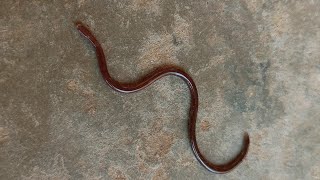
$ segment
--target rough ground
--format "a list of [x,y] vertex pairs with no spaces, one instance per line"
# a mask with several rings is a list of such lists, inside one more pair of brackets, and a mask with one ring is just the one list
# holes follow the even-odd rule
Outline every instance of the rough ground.
[[[146,0],[118,1],[106,0],[88,1],[82,0],[74,1],[62,0],[44,1],[2,0],[0,9],[0,179],[165,179],[320,179],[320,5],[320,0],[308,0],[283,1],[275,0],[215,0],[205,1],[183,0]],[[76,30],[73,23],[76,19],[82,21],[92,29],[107,53],[110,72],[118,81],[131,82],[163,64],[172,64],[183,67],[194,78],[200,94],[200,103],[197,127],[199,146],[207,158],[220,164],[231,159],[241,149],[243,131],[248,131],[251,138],[251,146],[247,157],[241,165],[228,174],[218,175],[209,173],[195,159],[187,141],[187,128],[189,97],[187,86],[177,77],[165,77],[142,92],[126,95],[115,92],[106,86],[98,70],[94,49]]]

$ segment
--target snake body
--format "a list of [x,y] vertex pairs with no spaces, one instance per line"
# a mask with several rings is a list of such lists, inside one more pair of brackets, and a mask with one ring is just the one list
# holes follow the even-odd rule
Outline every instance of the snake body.
[[191,148],[196,158],[205,168],[211,172],[220,174],[225,173],[231,170],[237,166],[245,157],[248,151],[250,141],[248,133],[244,134],[243,146],[239,154],[229,162],[225,164],[220,164],[218,165],[211,162],[202,155],[198,147],[196,139],[196,123],[198,108],[198,92],[195,84],[193,80],[190,75],[183,70],[177,67],[171,66],[166,66],[160,67],[156,69],[142,78],[135,82],[131,83],[122,83],[117,81],[111,77],[108,71],[105,55],[102,47],[93,34],[87,27],[80,22],[75,22],[76,26],[78,30],[85,38],[89,40],[94,47],[96,52],[97,57],[100,71],[104,79],[109,86],[116,91],[124,93],[130,93],[142,90],[157,80],[165,76],[172,75],[176,76],[184,80],[188,86],[190,91],[191,97],[188,126],[188,132]]

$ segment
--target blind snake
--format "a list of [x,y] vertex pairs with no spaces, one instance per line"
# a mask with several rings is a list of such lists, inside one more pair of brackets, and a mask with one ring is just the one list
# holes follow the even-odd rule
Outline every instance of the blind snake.
[[106,82],[110,87],[116,91],[124,93],[130,93],[138,91],[144,89],[155,81],[165,76],[169,75],[173,75],[178,77],[184,80],[188,86],[190,91],[191,96],[191,100],[189,114],[188,131],[191,148],[196,158],[205,168],[211,172],[220,174],[227,173],[241,163],[245,157],[248,151],[250,141],[248,133],[244,132],[243,146],[239,154],[234,158],[230,161],[224,164],[215,164],[211,162],[202,155],[198,147],[196,139],[196,121],[198,109],[198,94],[196,86],[193,80],[190,75],[183,70],[177,67],[171,66],[166,66],[160,67],[148,74],[142,78],[132,83],[122,83],[117,81],[111,77],[108,71],[106,63],[106,59],[102,47],[93,34],[85,25],[80,22],[76,22],[75,24],[78,30],[81,34],[83,36],[91,42],[95,49],[101,74]]

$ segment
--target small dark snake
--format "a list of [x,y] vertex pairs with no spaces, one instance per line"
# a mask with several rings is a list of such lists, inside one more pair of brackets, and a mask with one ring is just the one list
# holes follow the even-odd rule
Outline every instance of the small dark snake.
[[196,121],[198,109],[198,94],[196,86],[192,78],[186,72],[179,68],[172,66],[168,66],[160,67],[145,76],[139,80],[135,82],[131,83],[121,83],[113,79],[110,75],[107,68],[106,59],[102,47],[95,37],[87,27],[80,22],[75,22],[76,26],[78,30],[84,37],[88,39],[95,48],[100,70],[101,73],[107,84],[113,89],[120,92],[125,93],[130,93],[142,90],[157,80],[165,76],[170,75],[174,75],[179,77],[184,80],[187,84],[189,88],[191,96],[191,101],[189,113],[190,118],[188,123],[189,139],[192,150],[196,158],[205,168],[211,172],[221,174],[226,173],[236,167],[245,157],[248,151],[250,141],[248,133],[245,133],[243,142],[244,144],[241,151],[234,159],[229,162],[225,164],[217,165],[212,163],[203,156],[200,151],[197,144],[196,137]]

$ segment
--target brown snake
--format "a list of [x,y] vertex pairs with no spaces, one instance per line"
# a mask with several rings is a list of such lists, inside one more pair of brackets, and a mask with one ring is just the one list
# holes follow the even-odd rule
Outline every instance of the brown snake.
[[191,148],[196,158],[205,168],[211,172],[220,174],[225,173],[231,170],[237,166],[244,158],[247,154],[250,142],[248,133],[245,133],[243,142],[244,144],[239,154],[233,159],[229,162],[225,164],[218,165],[212,163],[203,156],[200,151],[197,144],[196,137],[196,121],[198,109],[198,94],[196,86],[191,76],[181,69],[173,66],[168,66],[160,67],[145,76],[137,81],[132,83],[121,83],[113,79],[110,75],[107,68],[106,59],[102,47],[95,37],[87,27],[80,22],[75,22],[76,26],[78,30],[84,37],[88,39],[95,48],[100,70],[103,77],[107,84],[113,89],[120,92],[125,93],[130,93],[138,91],[143,89],[162,77],[169,75],[174,75],[179,77],[184,80],[187,84],[189,88],[191,96],[191,100],[189,114],[188,131]]

